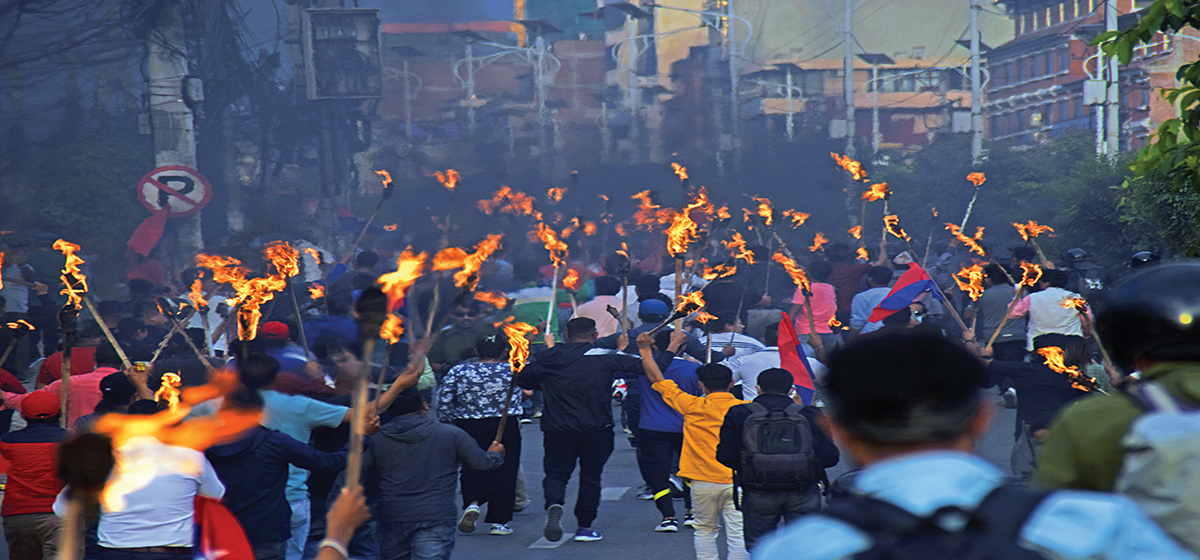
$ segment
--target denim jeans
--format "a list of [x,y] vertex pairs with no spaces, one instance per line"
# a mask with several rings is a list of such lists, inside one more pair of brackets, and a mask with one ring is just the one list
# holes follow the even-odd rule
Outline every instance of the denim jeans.
[[288,502],[291,509],[291,523],[292,529],[291,538],[287,540],[286,560],[302,560],[305,546],[309,532],[311,512],[311,506],[308,498]]
[[391,521],[380,519],[377,522],[377,536],[380,548],[379,560],[448,560],[454,546],[456,521],[416,522]]

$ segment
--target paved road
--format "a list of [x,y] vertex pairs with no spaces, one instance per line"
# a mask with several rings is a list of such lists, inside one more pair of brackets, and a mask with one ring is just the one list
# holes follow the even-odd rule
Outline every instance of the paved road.
[[[634,450],[623,435],[618,434],[615,451],[607,464],[602,478],[604,489],[598,518],[593,527],[605,536],[600,542],[579,543],[568,539],[575,527],[571,512],[577,487],[574,481],[568,488],[567,513],[562,523],[568,536],[556,543],[547,542],[541,535],[543,524],[541,481],[542,437],[536,421],[522,427],[523,445],[522,461],[530,495],[530,505],[522,512],[517,513],[510,526],[515,532],[508,536],[494,536],[487,533],[488,524],[479,523],[475,534],[457,534],[453,558],[519,558],[526,560],[565,558],[585,560],[640,557],[658,560],[689,560],[695,558],[691,530],[684,528],[678,533],[657,533],[652,530],[662,518],[651,501],[636,500],[636,495],[642,482],[636,466]],[[985,457],[1008,473],[1015,411],[1000,407],[994,428],[981,443],[980,450]],[[829,472],[831,479],[851,468],[844,461]],[[682,502],[677,502],[677,509],[682,514]]]

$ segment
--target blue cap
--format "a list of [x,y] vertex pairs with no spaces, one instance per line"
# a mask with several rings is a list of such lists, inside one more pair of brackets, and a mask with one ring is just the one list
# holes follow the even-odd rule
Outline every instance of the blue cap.
[[646,316],[659,315],[664,316],[668,314],[668,306],[662,301],[658,299],[648,299],[641,302],[639,308],[639,314]]

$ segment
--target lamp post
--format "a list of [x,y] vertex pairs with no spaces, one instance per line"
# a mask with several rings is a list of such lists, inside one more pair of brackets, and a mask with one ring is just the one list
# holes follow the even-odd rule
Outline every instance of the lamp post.
[[880,53],[863,53],[856,55],[859,59],[871,65],[872,69],[872,77],[869,83],[873,95],[872,116],[872,135],[871,139],[872,153],[873,158],[878,151],[881,138],[879,112],[879,90],[880,84],[878,71],[881,64],[894,65],[895,61],[890,56]]

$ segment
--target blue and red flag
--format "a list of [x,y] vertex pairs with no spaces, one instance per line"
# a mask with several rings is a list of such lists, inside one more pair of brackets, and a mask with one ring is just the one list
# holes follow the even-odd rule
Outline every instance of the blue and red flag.
[[814,378],[809,362],[795,331],[792,320],[785,312],[779,324],[778,341],[778,346],[780,358],[780,367],[792,373],[795,388],[805,405],[811,405],[815,391]]
[[942,296],[933,281],[923,269],[915,263],[910,263],[909,268],[897,281],[889,293],[872,312],[868,319],[868,323],[879,321],[907,307],[920,298],[923,292],[930,291],[936,299],[943,300]]

